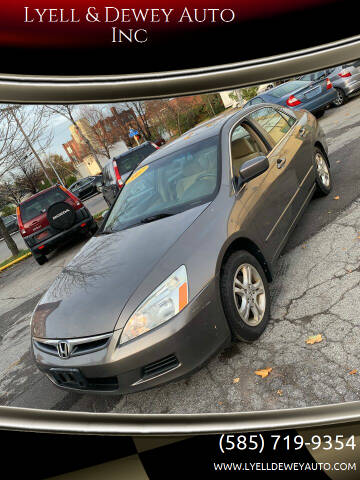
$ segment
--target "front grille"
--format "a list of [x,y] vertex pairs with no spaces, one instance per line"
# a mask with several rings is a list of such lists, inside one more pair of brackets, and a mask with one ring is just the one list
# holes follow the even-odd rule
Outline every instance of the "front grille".
[[109,338],[105,338],[97,340],[87,342],[81,344],[75,345],[72,351],[72,356],[84,354],[93,351],[104,348],[108,343],[109,342]]
[[34,338],[33,340],[35,348],[36,347],[40,350],[51,355],[59,356],[58,353],[58,342],[66,342],[68,345],[70,354],[68,358],[80,355],[91,353],[102,349],[107,347],[110,341],[112,334],[110,333],[94,337],[90,337],[71,339],[60,340],[56,339],[44,339]]
[[40,350],[53,355],[58,355],[57,350],[57,346],[53,344],[49,344],[37,341],[34,340],[34,345]]
[[55,382],[59,386],[83,390],[106,391],[118,390],[118,382],[117,377],[113,376],[114,377],[89,378],[85,377],[79,370],[75,369],[69,369],[65,370],[53,368],[54,369],[50,369],[49,374]]
[[143,367],[143,374],[142,378],[147,379],[151,377],[156,376],[177,367],[180,364],[177,358],[173,353],[155,362],[153,362]]

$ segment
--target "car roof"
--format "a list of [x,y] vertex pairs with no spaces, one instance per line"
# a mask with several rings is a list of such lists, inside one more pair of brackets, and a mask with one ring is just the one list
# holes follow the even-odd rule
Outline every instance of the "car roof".
[[179,137],[171,142],[158,149],[141,162],[141,166],[148,164],[174,152],[178,151],[187,146],[220,134],[222,128],[227,121],[235,115],[239,113],[239,111],[233,112],[226,111],[219,115],[197,125],[183,134]]
[[178,151],[190,145],[214,136],[219,136],[224,125],[229,122],[235,123],[252,112],[260,108],[271,107],[278,109],[284,107],[280,105],[268,102],[254,105],[231,112],[227,111],[194,127],[172,142],[162,147],[154,152],[141,162],[138,166],[144,166],[165,157],[165,155],[169,155]]

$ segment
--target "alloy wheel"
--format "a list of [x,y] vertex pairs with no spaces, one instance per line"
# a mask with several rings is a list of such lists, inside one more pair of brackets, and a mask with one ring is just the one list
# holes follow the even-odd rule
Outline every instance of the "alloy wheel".
[[341,106],[344,102],[344,95],[342,91],[338,89],[337,92],[337,96],[335,100],[332,102],[337,106]]
[[260,275],[256,268],[252,264],[244,263],[238,267],[234,277],[233,286],[233,292],[235,304],[241,319],[248,325],[253,327],[260,324],[263,318],[266,306],[266,298],[264,285]]
[[321,153],[317,152],[315,156],[315,160],[318,176],[322,183],[326,188],[329,188],[330,184],[330,175],[328,167],[326,162]]

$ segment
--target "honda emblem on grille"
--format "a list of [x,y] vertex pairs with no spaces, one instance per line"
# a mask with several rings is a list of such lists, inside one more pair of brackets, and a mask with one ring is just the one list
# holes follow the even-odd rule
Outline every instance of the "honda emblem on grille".
[[68,342],[64,341],[59,341],[57,345],[57,349],[59,357],[64,358],[69,358],[70,354],[70,347]]

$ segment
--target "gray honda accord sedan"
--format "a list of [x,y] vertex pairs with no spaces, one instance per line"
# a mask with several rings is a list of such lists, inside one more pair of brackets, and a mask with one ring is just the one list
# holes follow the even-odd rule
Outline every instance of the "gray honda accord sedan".
[[328,195],[332,184],[324,134],[313,115],[305,110],[294,111],[277,105],[261,104],[235,113],[217,117],[198,126],[146,158],[132,174],[95,235],[62,271],[37,305],[31,321],[33,355],[37,366],[59,387],[85,392],[126,393],[152,387],[181,377],[197,369],[232,340],[254,341],[262,334],[268,322],[270,309],[269,284],[272,279],[274,263],[313,194]]

